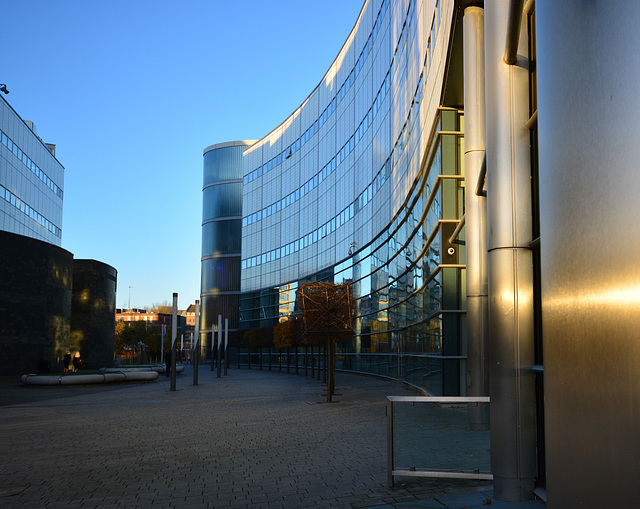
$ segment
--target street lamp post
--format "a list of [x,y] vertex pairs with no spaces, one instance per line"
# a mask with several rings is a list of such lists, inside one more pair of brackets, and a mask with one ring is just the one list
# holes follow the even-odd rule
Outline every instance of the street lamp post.
[[[130,365],[134,364],[133,363],[134,343],[134,334],[132,334],[132,344],[130,352]],[[129,285],[129,305],[128,310],[131,314],[131,291],[132,287],[133,286]]]

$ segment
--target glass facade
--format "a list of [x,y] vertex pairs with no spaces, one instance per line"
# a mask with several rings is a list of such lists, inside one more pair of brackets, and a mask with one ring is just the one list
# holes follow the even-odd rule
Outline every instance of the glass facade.
[[295,291],[301,282],[321,280],[351,283],[356,298],[354,339],[338,345],[338,368],[399,378],[432,394],[453,395],[466,394],[465,250],[463,233],[451,238],[464,212],[464,116],[457,103],[444,101],[443,72],[453,16],[451,3],[443,10],[439,2],[408,1],[401,6],[387,1],[367,1],[351,35],[328,73],[303,106],[269,135],[244,152],[240,328],[249,329],[275,325],[282,317],[295,314]]
[[[296,290],[307,281],[350,282],[355,296],[354,337],[337,345],[337,369],[393,377],[433,395],[482,397],[488,406],[447,409],[459,419],[459,432],[483,434],[491,461],[472,468],[491,471],[495,499],[519,502],[549,493],[550,507],[564,507],[577,500],[604,507],[614,491],[619,506],[632,506],[637,460],[625,453],[633,439],[637,416],[632,403],[638,395],[633,357],[637,324],[628,295],[637,295],[634,230],[618,218],[632,217],[637,204],[631,183],[637,144],[618,141],[634,137],[633,131],[616,129],[622,111],[634,108],[633,93],[618,93],[625,83],[635,84],[638,66],[616,64],[636,54],[628,51],[640,9],[627,9],[621,18],[615,8],[584,9],[580,2],[460,2],[452,0],[366,0],[352,32],[321,82],[284,122],[242,152],[241,264],[208,278],[222,288],[239,269],[242,293],[236,294],[239,326],[252,350],[240,350],[240,363],[292,364],[288,353],[267,351],[271,326],[296,313]],[[419,436],[431,411],[408,406],[397,415],[401,467],[449,469],[444,463],[421,464],[414,455],[421,446],[447,446],[458,438],[449,434],[456,426],[434,429],[433,440]],[[299,348],[293,366],[317,372],[323,354]],[[611,37],[605,27],[621,25],[621,37]],[[232,190],[217,207],[234,207]],[[602,429],[622,430],[613,441]],[[603,477],[616,490],[601,490]],[[603,197],[604,206],[594,206],[594,195]]]
[[240,284],[241,227],[242,209],[242,152],[248,146],[249,142],[240,141],[209,146],[204,152],[203,175],[203,212],[202,235],[201,280],[201,359],[211,359],[212,335],[220,314],[229,320],[230,333],[235,332],[239,327],[238,315]]
[[464,147],[461,129],[464,120],[460,111],[445,108],[439,118],[439,134],[433,140],[430,162],[418,176],[399,214],[367,245],[360,249],[353,245],[353,255],[338,264],[301,280],[256,292],[245,292],[240,302],[242,328],[253,328],[274,325],[281,317],[295,314],[295,291],[301,282],[316,280],[351,283],[356,299],[354,340],[338,345],[338,368],[402,379],[433,394],[444,395],[465,394],[466,352],[465,294],[464,247],[464,238],[461,234],[451,243],[450,238],[463,212],[464,180],[461,174]]
[[34,123],[23,121],[2,96],[0,102],[0,230],[19,234],[60,246],[62,239],[62,223],[64,175],[64,168],[55,157],[55,146],[46,144],[39,138]]

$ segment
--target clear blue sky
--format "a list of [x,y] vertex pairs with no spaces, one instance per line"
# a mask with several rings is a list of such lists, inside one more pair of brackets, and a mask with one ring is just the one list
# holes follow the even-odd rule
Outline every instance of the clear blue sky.
[[73,253],[75,257],[97,259],[118,269],[117,307],[128,307],[130,285],[133,308],[170,300],[177,291],[181,310],[199,298],[201,242],[202,151],[211,144],[240,139],[260,139],[296,109],[320,81],[354,26],[364,0],[170,0],[55,0],[2,0],[0,7],[0,31],[3,47],[0,58],[0,83],[6,83],[10,93],[6,98],[23,119],[34,121],[43,141],[57,144],[57,157],[65,169],[62,247]]

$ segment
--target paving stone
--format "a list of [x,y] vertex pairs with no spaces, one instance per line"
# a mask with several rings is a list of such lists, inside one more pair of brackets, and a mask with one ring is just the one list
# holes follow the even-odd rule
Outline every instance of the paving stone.
[[408,394],[397,382],[338,373],[339,403],[323,404],[323,384],[308,377],[271,371],[229,369],[229,376],[218,379],[205,365],[200,369],[199,386],[192,386],[191,367],[187,368],[177,381],[178,391],[170,392],[169,381],[162,378],[153,383],[100,387],[61,387],[62,393],[4,383],[0,385],[0,449],[4,467],[0,481],[0,507],[7,509],[30,507],[95,507],[100,509],[160,507],[197,507],[276,508],[333,507],[349,509],[368,507],[409,507],[412,501],[474,490],[479,483],[413,479],[391,488],[387,486],[386,459],[386,396]]

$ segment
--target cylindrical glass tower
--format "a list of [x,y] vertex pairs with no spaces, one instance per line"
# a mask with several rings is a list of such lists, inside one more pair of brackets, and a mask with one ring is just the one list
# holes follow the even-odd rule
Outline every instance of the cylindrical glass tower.
[[201,320],[200,324],[201,338],[201,359],[211,359],[212,333],[220,315],[229,320],[229,329],[230,339],[239,327],[239,302],[240,286],[243,170],[242,161],[242,153],[253,141],[237,141],[212,145],[204,149],[203,190],[202,253],[201,264]]

